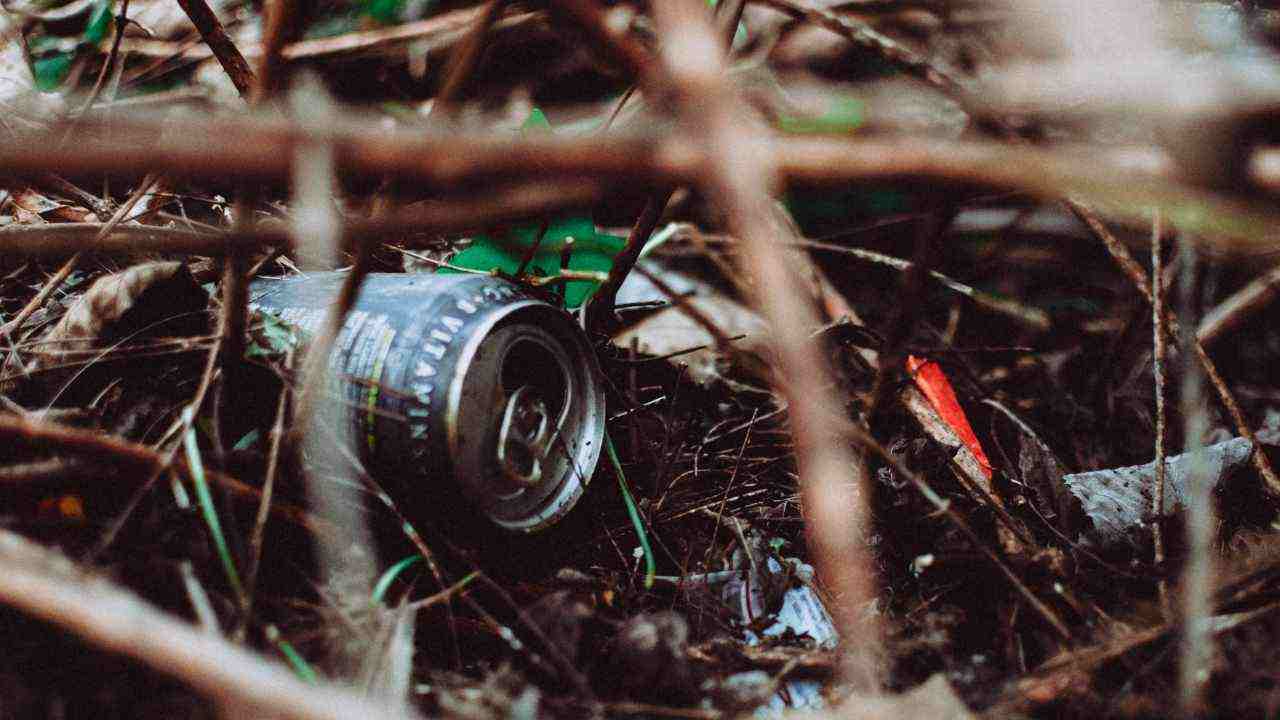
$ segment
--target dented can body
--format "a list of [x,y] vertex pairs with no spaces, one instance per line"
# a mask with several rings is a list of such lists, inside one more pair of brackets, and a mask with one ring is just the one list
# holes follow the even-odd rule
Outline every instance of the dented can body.
[[[604,395],[597,362],[585,335],[566,312],[530,295],[513,283],[487,276],[377,273],[368,275],[336,341],[330,358],[327,396],[345,419],[351,443],[397,501],[450,498],[448,484],[494,523],[511,530],[531,532],[553,525],[569,511],[584,492],[600,454],[604,428]],[[312,334],[321,328],[345,278],[344,273],[330,272],[278,280],[259,280],[252,285],[251,306]]]

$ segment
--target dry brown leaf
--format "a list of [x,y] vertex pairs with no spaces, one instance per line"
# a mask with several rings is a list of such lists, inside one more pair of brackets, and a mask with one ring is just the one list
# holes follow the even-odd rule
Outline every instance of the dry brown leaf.
[[[140,299],[150,290],[157,290],[148,298],[163,303],[169,296],[193,288],[199,291],[184,264],[176,261],[145,263],[99,279],[76,301],[57,323],[40,339],[34,369],[55,364],[76,352],[97,347],[119,335],[117,326],[126,314],[137,307]],[[182,292],[183,301],[179,309],[169,302],[160,312],[169,314],[187,310],[186,293]]]
[[42,222],[81,222],[97,223],[101,220],[89,210],[76,206],[57,202],[30,188],[26,188],[12,195],[12,201],[17,209],[17,218],[20,223],[28,224]]

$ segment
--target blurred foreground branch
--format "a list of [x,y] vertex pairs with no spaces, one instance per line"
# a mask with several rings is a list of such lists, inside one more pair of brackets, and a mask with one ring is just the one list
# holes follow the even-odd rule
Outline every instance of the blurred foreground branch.
[[692,0],[665,0],[654,7],[655,20],[664,37],[663,62],[680,99],[682,120],[704,148],[708,162],[702,184],[727,212],[729,228],[743,241],[742,267],[752,278],[753,299],[769,322],[772,343],[780,359],[779,388],[786,399],[794,438],[807,538],[813,547],[815,564],[836,598],[832,610],[842,639],[840,679],[858,693],[879,694],[883,685],[883,630],[877,616],[866,607],[878,594],[866,537],[869,533],[869,478],[865,460],[839,433],[845,416],[831,389],[837,386],[829,363],[809,334],[820,322],[801,285],[800,268],[791,267],[777,240],[787,239],[788,229],[776,219],[771,194],[777,167],[776,158],[738,151],[754,136],[754,129],[742,120],[743,107],[723,75],[722,50],[701,4]]
[[[1146,228],[1156,209],[1174,227],[1240,248],[1269,246],[1271,230],[1280,224],[1280,211],[1263,198],[1203,189],[1181,179],[1169,153],[1151,147],[1105,150],[1078,147],[1038,148],[983,141],[778,136],[765,134],[743,137],[733,153],[758,157],[776,167],[781,180],[828,184],[870,180],[923,179],[1017,189],[1042,198],[1078,197],[1102,214]],[[367,126],[352,118],[335,120],[332,132],[337,173],[344,178],[397,178],[445,196],[497,180],[551,182],[585,179],[656,185],[697,182],[711,160],[703,148],[679,136],[617,136],[497,138],[493,136],[433,135],[404,131],[370,134]],[[0,146],[0,173],[33,174],[57,166],[65,175],[160,172],[218,183],[242,182],[287,183],[293,154],[306,137],[298,127],[282,120],[226,119],[184,121],[183,132],[161,136],[158,123],[141,117],[116,122],[85,120],[75,146],[59,147],[38,140]],[[1254,158],[1255,182],[1265,187],[1280,187],[1273,150],[1263,150]],[[216,138],[237,137],[236,143],[216,142]]]
[[159,610],[122,588],[79,569],[64,557],[6,530],[0,530],[0,601],[67,630],[104,649],[128,656],[176,677],[201,692],[240,712],[250,708],[276,717],[309,720],[350,718],[417,717],[404,711],[397,713],[338,687],[306,684],[285,668]]

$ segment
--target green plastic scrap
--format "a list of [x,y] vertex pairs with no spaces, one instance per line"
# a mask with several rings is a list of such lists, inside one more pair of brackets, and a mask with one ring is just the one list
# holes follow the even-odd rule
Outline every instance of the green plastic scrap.
[[112,5],[111,0],[100,0],[94,4],[90,18],[81,38],[83,42],[90,45],[96,45],[105,39],[112,23]]
[[533,107],[525,121],[522,125],[521,130],[526,133],[533,132],[552,133],[552,127],[544,112],[539,108]]
[[74,55],[70,52],[64,52],[50,57],[46,57],[33,60],[32,65],[36,88],[44,92],[51,92],[58,89],[69,73]]
[[[536,247],[524,269],[527,275],[548,278],[560,275],[562,259],[569,245],[567,269],[580,272],[606,273],[612,268],[614,256],[625,246],[625,238],[598,232],[588,212],[580,211],[562,214],[545,221],[545,233],[542,222],[522,223],[503,232],[475,236],[471,245],[450,260],[453,268],[442,267],[438,272],[452,273],[470,270],[485,272],[499,271],[511,275],[518,272],[530,250]],[[564,282],[564,303],[567,308],[578,308],[600,286],[596,280],[574,279]],[[522,133],[548,133],[553,131],[549,122],[542,110],[534,108],[521,128]]]

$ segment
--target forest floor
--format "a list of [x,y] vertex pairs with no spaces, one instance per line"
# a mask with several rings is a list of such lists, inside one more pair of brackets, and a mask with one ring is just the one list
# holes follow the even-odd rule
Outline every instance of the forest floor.
[[[365,697],[391,714],[484,718],[612,716],[715,718],[813,708],[843,715],[967,717],[1273,717],[1280,709],[1280,547],[1275,540],[1280,452],[1280,328],[1271,319],[1275,171],[1267,123],[1280,93],[1247,73],[1276,76],[1280,15],[1258,3],[1158,2],[1134,11],[1047,1],[1038,13],[988,2],[723,0],[698,25],[731,39],[721,75],[663,3],[460,3],[413,0],[255,4],[230,0],[11,2],[0,13],[0,101],[11,107],[0,164],[0,640],[0,717],[150,717],[264,714],[320,718],[326,710],[255,676],[284,666],[298,682],[341,688],[327,712],[349,715]],[[376,464],[320,451],[309,421],[326,399],[324,373],[296,332],[254,305],[253,278],[432,272],[496,273],[579,320],[601,373],[608,444],[579,502],[550,530],[522,535],[489,523],[445,471],[427,502],[413,496],[422,465],[446,466],[441,456]],[[1185,106],[1150,79],[1187,71]],[[839,477],[822,476],[823,447],[836,447]],[[763,127],[790,145],[750,145]],[[869,690],[849,658],[871,658]],[[1151,462],[1208,447],[1155,473]]]

